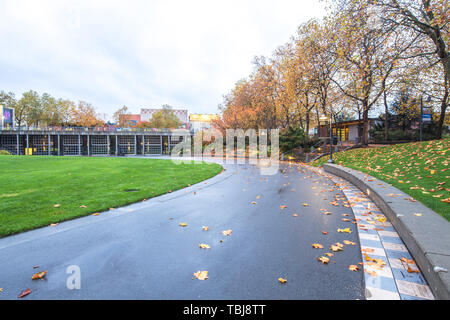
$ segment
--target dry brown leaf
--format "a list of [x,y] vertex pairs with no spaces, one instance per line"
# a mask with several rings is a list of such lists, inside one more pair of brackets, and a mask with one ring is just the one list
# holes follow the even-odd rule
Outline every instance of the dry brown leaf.
[[36,280],[43,279],[46,275],[48,272],[49,271],[45,271],[37,273],[32,276],[32,280]]
[[22,298],[30,294],[31,292],[31,291],[29,288],[21,292],[18,296],[18,298]]

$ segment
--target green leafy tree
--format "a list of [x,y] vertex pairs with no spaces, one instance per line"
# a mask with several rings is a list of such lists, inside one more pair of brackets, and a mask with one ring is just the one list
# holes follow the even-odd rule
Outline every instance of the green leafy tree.
[[168,105],[164,105],[160,111],[154,114],[148,125],[151,128],[159,128],[157,129],[166,128],[177,128],[179,127],[183,124],[175,114],[172,107]]
[[294,149],[299,147],[304,146],[305,142],[306,142],[307,138],[303,129],[299,127],[298,128],[290,127],[281,132],[280,135],[280,143],[279,141],[280,150],[284,153],[290,152]]

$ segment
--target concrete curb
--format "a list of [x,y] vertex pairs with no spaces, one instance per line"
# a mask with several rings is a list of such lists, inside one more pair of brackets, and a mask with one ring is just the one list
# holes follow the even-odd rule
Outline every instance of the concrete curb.
[[[388,217],[414,258],[426,279],[437,300],[450,300],[450,273],[438,268],[450,270],[450,222],[419,202],[412,202],[410,196],[396,188],[375,178],[361,172],[334,164],[324,164],[325,171],[345,179],[363,191],[384,213]],[[419,213],[423,215],[419,217],[414,214]]]

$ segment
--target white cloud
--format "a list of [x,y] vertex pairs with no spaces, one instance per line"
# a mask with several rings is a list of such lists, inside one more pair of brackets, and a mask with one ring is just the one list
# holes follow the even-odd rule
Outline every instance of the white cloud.
[[55,96],[91,102],[102,112],[111,114],[122,105],[126,105],[136,112],[142,107],[157,107],[167,103],[177,107],[188,108],[190,112],[212,113],[217,111],[217,105],[222,102],[222,95],[227,93],[239,79],[247,76],[252,70],[251,62],[255,55],[270,55],[276,48],[289,40],[300,23],[324,15],[323,2],[303,0],[222,1],[210,0],[118,1],[0,0],[0,35],[3,45],[0,51],[0,90],[14,91],[19,94],[30,89],[49,93]]

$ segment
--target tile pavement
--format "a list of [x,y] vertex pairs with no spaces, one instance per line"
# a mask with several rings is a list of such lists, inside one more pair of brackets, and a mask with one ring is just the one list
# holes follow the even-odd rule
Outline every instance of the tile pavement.
[[365,194],[345,180],[334,176],[329,176],[340,188],[347,198],[353,210],[356,219],[364,265],[366,293],[366,299],[371,300],[434,300],[434,297],[425,279],[395,229],[382,212]]

